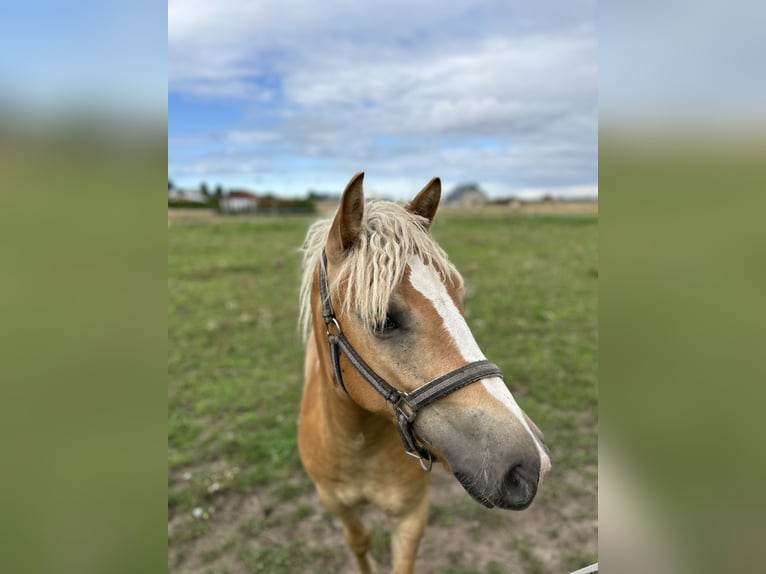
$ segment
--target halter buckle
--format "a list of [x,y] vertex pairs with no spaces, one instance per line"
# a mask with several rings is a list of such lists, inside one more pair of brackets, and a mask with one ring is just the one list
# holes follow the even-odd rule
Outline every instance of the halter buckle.
[[402,393],[393,405],[394,410],[398,413],[403,416],[408,423],[412,423],[417,413],[413,408],[411,404],[407,400],[407,393]]

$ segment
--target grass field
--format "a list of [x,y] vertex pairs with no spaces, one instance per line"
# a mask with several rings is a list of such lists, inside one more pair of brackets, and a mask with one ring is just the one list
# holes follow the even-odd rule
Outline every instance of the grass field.
[[[352,565],[337,523],[321,509],[299,462],[296,445],[296,424],[301,387],[303,351],[296,325],[300,245],[311,217],[175,221],[169,226],[168,489],[169,567],[172,572],[340,572]],[[438,217],[432,232],[464,275],[468,289],[467,318],[485,355],[500,366],[517,401],[544,431],[555,466],[531,508],[521,513],[487,510],[472,502],[455,481],[442,472],[435,475],[430,523],[418,556],[418,572],[463,573],[570,571],[596,560],[597,402],[597,217],[593,215],[523,215],[467,213]],[[373,555],[386,571],[388,535],[380,518],[373,514]]]

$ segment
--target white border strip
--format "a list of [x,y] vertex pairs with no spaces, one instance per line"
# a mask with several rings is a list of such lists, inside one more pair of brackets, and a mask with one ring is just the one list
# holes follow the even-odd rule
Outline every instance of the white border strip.
[[598,570],[598,563],[594,563],[594,564],[582,568],[570,573],[571,574],[587,574],[595,572],[599,571]]

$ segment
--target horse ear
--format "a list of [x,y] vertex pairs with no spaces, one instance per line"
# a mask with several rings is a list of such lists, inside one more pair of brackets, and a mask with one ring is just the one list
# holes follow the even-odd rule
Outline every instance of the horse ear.
[[426,228],[430,227],[438,207],[441,195],[441,183],[440,178],[435,177],[427,184],[407,206],[408,210],[427,219]]
[[364,172],[359,172],[351,178],[344,191],[336,214],[330,229],[327,244],[327,254],[329,258],[336,259],[340,257],[354,244],[362,230],[362,219],[364,211],[364,201],[363,186]]

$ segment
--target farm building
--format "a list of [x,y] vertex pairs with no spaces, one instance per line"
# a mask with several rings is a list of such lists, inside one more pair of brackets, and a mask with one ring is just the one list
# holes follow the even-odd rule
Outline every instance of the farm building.
[[204,205],[209,200],[203,195],[201,191],[195,189],[187,190],[173,187],[168,189],[168,201],[172,204],[197,204]]
[[484,205],[488,202],[488,198],[478,185],[474,183],[469,183],[456,186],[444,200],[447,205],[459,207],[471,207]]
[[233,190],[219,200],[219,210],[224,213],[241,213],[252,212],[257,209],[259,200],[258,196],[250,192],[242,190]]

